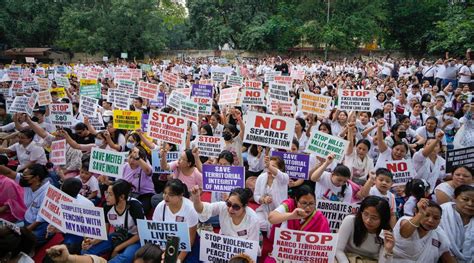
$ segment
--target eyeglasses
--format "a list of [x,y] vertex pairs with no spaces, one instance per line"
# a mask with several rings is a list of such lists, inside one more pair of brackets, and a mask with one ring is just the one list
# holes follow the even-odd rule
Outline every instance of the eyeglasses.
[[314,207],[316,204],[312,202],[307,203],[305,202],[298,202],[300,205],[301,206],[304,208],[309,207]]
[[232,208],[232,210],[237,211],[238,211],[243,207],[237,204],[233,204],[229,201],[226,201],[226,204],[228,208]]
[[362,216],[365,220],[370,219],[372,221],[379,221],[380,219],[380,218],[376,216],[372,216],[365,212],[364,213],[363,211]]

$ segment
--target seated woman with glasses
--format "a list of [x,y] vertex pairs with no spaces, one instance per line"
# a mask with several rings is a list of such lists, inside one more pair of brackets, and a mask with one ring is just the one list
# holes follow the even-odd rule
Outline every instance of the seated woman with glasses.
[[253,194],[251,190],[247,188],[236,188],[231,191],[227,200],[213,203],[201,202],[201,195],[202,189],[196,185],[191,189],[191,199],[194,204],[194,208],[199,215],[199,220],[204,222],[213,216],[219,215],[220,230],[219,234],[255,241],[259,241],[260,228],[259,219],[255,211],[251,208],[247,206],[249,201]]
[[[271,224],[273,224],[271,231],[270,238],[271,243],[273,244],[274,235],[276,227],[293,230],[297,230],[310,232],[329,233],[330,231],[329,224],[326,218],[321,211],[316,211],[316,198],[313,189],[307,185],[302,185],[297,189],[294,197],[283,201],[281,205],[277,207],[274,211],[270,212],[268,219]],[[274,258],[268,257],[264,262],[275,262]]]

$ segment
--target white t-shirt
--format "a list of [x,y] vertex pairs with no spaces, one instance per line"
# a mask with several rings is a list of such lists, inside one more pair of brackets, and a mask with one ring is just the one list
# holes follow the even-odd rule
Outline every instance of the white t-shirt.
[[[442,131],[438,128],[436,128],[435,132],[428,132],[426,128],[426,126],[422,126],[418,128],[417,127],[416,134],[417,135],[425,139],[431,138],[435,138],[437,132]],[[446,139],[443,135],[441,142],[443,146],[447,145]]]
[[463,75],[459,74],[460,77],[459,80],[460,83],[470,83],[471,81],[471,75],[473,72],[467,67],[469,66],[463,65],[460,69],[459,73],[467,74],[468,75]]
[[377,189],[375,185],[371,187],[369,191],[369,195],[376,196],[383,198],[388,201],[390,208],[391,212],[394,213],[396,212],[396,208],[395,195],[389,191],[384,195]]
[[30,161],[34,161],[39,164],[45,165],[47,162],[47,160],[45,152],[43,148],[34,142],[32,141],[26,148],[21,145],[22,144],[16,143],[7,148],[9,149],[16,152],[18,160],[20,164],[18,169],[16,170],[20,170],[23,169],[26,164]]
[[80,192],[80,194],[86,197],[88,196],[95,191],[97,191],[97,193],[96,197],[101,198],[101,194],[99,186],[99,183],[96,177],[95,176],[91,176],[87,182],[83,182],[79,175],[75,177],[79,179],[80,179],[82,183],[82,188]]
[[338,187],[333,184],[331,180],[332,173],[327,172],[323,172],[317,183],[316,181],[315,192],[316,200],[322,199],[323,200],[340,201],[348,203],[351,203],[352,197],[352,190],[351,186],[346,183],[346,188],[344,192],[344,196],[339,196],[339,195],[343,187]]
[[416,172],[416,178],[421,179],[425,179],[430,185],[430,192],[434,191],[435,186],[438,179],[442,179],[446,177],[446,169],[445,171],[446,161],[441,157],[437,156],[437,157],[434,163],[427,157],[423,156],[422,150],[420,150],[414,154],[413,159],[413,165]]
[[[194,208],[192,201],[186,198],[182,198],[182,204],[180,209],[176,214],[172,213],[169,207],[164,200],[159,203],[154,212],[153,217],[153,221],[162,222],[186,222],[189,228],[196,226],[198,223],[198,215]],[[163,209],[165,210],[163,219]]]

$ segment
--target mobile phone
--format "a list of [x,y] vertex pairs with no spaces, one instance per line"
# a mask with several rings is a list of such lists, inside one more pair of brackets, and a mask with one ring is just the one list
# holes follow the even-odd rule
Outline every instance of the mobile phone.
[[168,236],[166,245],[165,254],[164,263],[176,263],[178,258],[179,252],[179,244],[180,238],[176,236]]

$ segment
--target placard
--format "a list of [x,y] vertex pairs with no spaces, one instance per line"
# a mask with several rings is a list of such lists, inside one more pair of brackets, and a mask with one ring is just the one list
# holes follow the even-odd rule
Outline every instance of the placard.
[[108,94],[107,101],[113,104],[115,108],[126,110],[128,110],[130,106],[130,95],[126,90],[117,88],[110,88],[112,89],[108,89]]
[[74,198],[68,195],[57,188],[50,184],[47,189],[44,198],[42,202],[38,213],[43,219],[56,228],[65,233],[64,226],[64,221],[62,217],[60,203],[72,203],[74,200]]
[[37,102],[39,106],[43,106],[48,105],[52,103],[52,98],[51,94],[49,90],[43,90],[38,92],[38,100]]
[[150,106],[153,106],[157,108],[162,108],[166,106],[166,93],[162,92],[159,92],[155,100],[151,100],[150,102]]
[[99,100],[95,98],[85,97],[87,96],[81,96],[80,99],[80,103],[79,112],[83,114],[84,116],[93,117],[97,116],[96,107],[98,104]]
[[50,162],[54,164],[55,165],[65,165],[66,163],[66,140],[65,139],[61,140],[53,141],[51,144]]
[[201,234],[200,247],[199,260],[205,262],[228,262],[233,256],[241,254],[245,254],[249,256],[255,262],[257,262],[257,256],[259,248],[259,242],[240,238],[233,237],[217,234],[207,231],[202,231]]
[[227,85],[230,86],[242,86],[243,81],[243,77],[235,75],[231,75],[227,77]]
[[287,102],[285,101],[290,101],[290,96],[289,94],[290,86],[283,84],[273,83],[273,81],[270,85],[268,94],[268,98],[272,99]]
[[128,53],[126,53],[122,52],[120,57],[123,59],[127,59],[128,57]]
[[306,148],[306,152],[311,152],[316,154],[316,156],[325,158],[331,153],[335,153],[335,161],[342,162],[349,143],[348,141],[341,138],[318,131],[314,131],[311,135],[307,144]]
[[37,78],[37,81],[40,88],[40,90],[49,90],[50,86],[50,83],[49,79],[45,78]]
[[178,81],[178,75],[168,72],[164,72],[163,74],[163,78],[164,82],[173,87],[177,87]]
[[292,115],[290,114],[294,112],[294,106],[293,102],[290,101],[286,102],[278,100],[270,99],[269,99],[267,103],[268,107],[269,108],[271,113],[276,114],[278,114],[278,109],[281,108],[281,112],[285,115]]
[[186,138],[188,122],[186,118],[178,116],[157,111],[158,110],[151,110],[148,125],[148,129],[147,133],[149,137],[164,141],[170,143],[179,145],[184,145]]
[[61,98],[65,98],[67,95],[64,87],[60,87],[56,88],[52,88],[51,87],[50,92],[56,92],[58,97]]
[[[160,160],[160,151],[158,150],[153,150],[152,153],[152,161],[153,173],[160,174],[170,174],[174,171],[170,170],[165,170],[161,169]],[[179,158],[181,153],[179,152],[167,152],[167,158],[166,158],[168,163],[170,162],[177,161]]]
[[446,172],[449,173],[453,172],[454,168],[461,165],[467,166],[473,168],[474,168],[474,146],[470,147],[455,149],[448,150],[446,156]]
[[26,113],[27,111],[27,109],[26,109],[29,99],[29,97],[21,96],[16,96],[13,101],[9,108],[8,112],[11,113]]
[[275,76],[274,78],[274,82],[279,84],[283,84],[289,86],[290,88],[293,82],[293,78],[290,76],[283,76],[279,75],[281,76]]
[[305,71],[303,70],[292,70],[290,75],[293,80],[304,80],[305,76]]
[[159,88],[157,84],[148,83],[143,81],[140,81],[138,87],[138,96],[144,98],[146,98],[152,100],[156,98]]
[[[393,174],[393,178],[392,180],[393,182],[392,187],[394,186],[405,185],[409,180],[413,179],[415,174],[411,160],[407,161],[408,160],[401,160],[397,161],[386,161],[386,168]],[[431,181],[432,188],[435,189]]]
[[332,233],[337,233],[344,218],[348,215],[355,214],[359,211],[360,205],[356,204],[352,204],[336,201],[317,199],[316,210],[321,211],[328,221]]
[[59,76],[55,76],[55,81],[57,85],[57,86],[62,87],[68,88],[70,87],[70,83],[68,78],[67,77]]
[[209,165],[205,164],[202,166],[203,186],[204,191],[218,192],[222,192],[227,193],[236,188],[245,188],[245,168],[241,166],[231,166]]
[[113,110],[113,127],[117,129],[132,130],[140,129],[141,127],[141,116],[142,112],[141,111],[119,110]]
[[178,90],[173,90],[171,93],[170,97],[168,99],[167,105],[174,108],[175,110],[180,111],[181,105],[181,101],[185,100],[189,97],[179,92],[176,91]]
[[33,57],[25,57],[26,63],[35,63],[35,58]]
[[108,151],[97,147],[92,148],[90,157],[89,170],[92,173],[96,173],[101,175],[105,175],[117,178],[123,178],[123,170],[125,165],[126,157],[127,153],[122,152]]
[[106,240],[108,239],[105,219],[104,214],[104,209],[100,207],[88,206],[64,202],[61,202],[60,206],[64,223],[64,232],[78,236],[85,237],[102,240]]
[[73,114],[73,108],[71,103],[54,103],[56,104],[51,104],[49,105],[50,111],[50,119],[53,125],[64,127],[68,128],[73,126],[74,117]]
[[38,94],[37,92],[33,92],[30,97],[29,96],[28,102],[25,108],[27,114],[31,117],[33,117],[33,111],[35,107],[36,103],[38,99]]
[[375,92],[372,90],[358,90],[338,89],[338,109],[342,110],[351,111],[361,111],[372,112],[371,107],[371,101],[374,96],[375,98]]
[[263,86],[261,81],[244,81],[243,86],[246,89],[252,89],[261,90]]
[[97,81],[97,78],[93,79],[81,79],[80,82],[80,94],[81,96],[85,96],[93,98],[97,98],[100,99],[101,97],[101,88]]
[[217,158],[224,148],[224,142],[223,137],[208,136],[202,135],[198,135],[196,138],[197,146],[199,150],[201,156],[203,156],[211,158]]
[[184,251],[191,252],[191,246],[189,232],[189,225],[185,222],[159,222],[148,220],[138,219],[137,222],[138,231],[141,245],[143,246],[148,243],[155,244],[159,246],[164,250],[166,248],[167,238],[169,236],[177,236],[181,239],[178,247],[179,251]]
[[212,81],[219,82],[224,82],[225,80],[225,76],[226,78],[225,72],[218,72],[214,71],[211,73],[211,77]]
[[198,123],[199,105],[193,101],[189,99],[187,99],[181,101],[180,111],[180,115],[183,117],[188,118],[189,121],[193,122]]
[[280,71],[273,71],[269,72],[266,72],[264,75],[264,81],[267,82],[274,82],[276,76],[281,76],[282,72]]
[[299,154],[287,152],[272,151],[272,156],[277,156],[281,157],[285,164],[285,168],[286,172],[290,178],[308,180],[309,174],[309,159],[310,155],[304,154]]
[[199,114],[209,115],[212,113],[213,93],[213,85],[193,84],[192,87],[191,94],[191,98],[194,102],[198,104],[199,108]]
[[243,89],[241,93],[241,101],[242,105],[255,106],[265,106],[265,93],[263,90],[249,89]]
[[239,91],[240,87],[233,87],[231,88],[222,89],[221,91],[221,95],[220,93],[219,98],[218,104],[219,106],[232,105],[236,105],[239,97]]
[[282,260],[286,262],[326,262],[331,263],[335,261],[335,258],[337,246],[337,234],[325,233],[319,233],[286,229],[278,227],[275,231],[275,235],[272,254],[277,260]]
[[[117,84],[117,89],[122,89],[126,91],[127,93],[131,94],[138,95],[138,89],[136,86],[136,82],[132,80],[128,79],[119,79],[117,80],[118,86]],[[130,76],[131,78],[131,75]]]
[[248,143],[280,149],[290,150],[294,134],[295,119],[286,117],[254,112],[249,112],[244,116],[245,126],[245,132],[244,143]]
[[332,98],[328,96],[320,95],[309,92],[300,92],[300,98],[298,102],[298,109],[306,113],[315,114],[319,117],[323,117],[325,118],[329,117],[330,112],[331,108],[331,104]]

